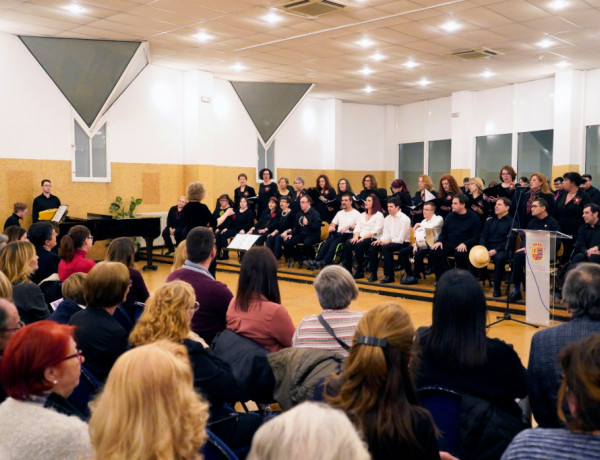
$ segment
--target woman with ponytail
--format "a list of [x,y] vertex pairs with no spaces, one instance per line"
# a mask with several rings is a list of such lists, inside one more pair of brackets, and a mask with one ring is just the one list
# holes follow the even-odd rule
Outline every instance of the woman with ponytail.
[[76,225],[69,230],[68,234],[61,239],[59,250],[59,255],[61,259],[58,268],[58,274],[61,282],[63,282],[72,274],[77,272],[88,273],[95,264],[95,262],[86,258],[87,253],[90,251],[93,245],[93,238],[88,228],[82,225]]
[[362,318],[357,327],[355,337],[342,373],[326,381],[325,398],[329,403],[343,410],[363,435],[374,460],[395,458],[410,459],[439,459],[435,425],[428,411],[418,406],[417,395],[409,368],[415,331],[408,314],[396,303],[385,303],[370,310]]

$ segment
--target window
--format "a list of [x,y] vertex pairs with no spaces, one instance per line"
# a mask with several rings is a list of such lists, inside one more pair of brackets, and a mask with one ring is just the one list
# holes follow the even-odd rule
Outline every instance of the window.
[[[266,151],[259,138],[257,142],[258,160],[257,175],[261,169],[267,168],[271,170],[273,174],[272,180],[276,178],[276,172],[274,166],[274,156],[275,140],[270,145]],[[257,181],[262,181],[262,177],[257,177]]]
[[399,145],[399,177],[404,179],[410,191],[414,194],[417,191],[418,177],[423,174],[424,166],[424,142],[417,142],[415,143],[407,143]]
[[512,134],[501,134],[499,135],[480,136],[476,137],[476,176],[484,180],[487,187],[491,181],[499,181],[499,173],[503,165],[511,165],[512,138]]
[[552,176],[553,136],[553,130],[544,130],[542,131],[526,132],[518,134],[518,160],[517,169],[519,177],[524,176],[530,177],[530,175],[536,172],[540,172],[552,181]]
[[109,179],[107,158],[106,145],[106,123],[91,137],[75,120],[74,122],[75,151],[74,162],[74,180],[91,180],[104,181]]
[[445,174],[449,174],[451,169],[451,142],[450,138],[445,140],[429,141],[429,170],[428,174],[432,180],[436,189],[441,176]]
[[591,175],[593,179],[600,179],[600,125],[586,126],[586,149],[585,168],[585,172]]

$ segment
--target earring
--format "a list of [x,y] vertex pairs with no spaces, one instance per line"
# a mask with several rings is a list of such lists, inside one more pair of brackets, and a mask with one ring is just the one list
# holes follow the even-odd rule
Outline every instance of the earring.
[[53,381],[53,385],[55,385],[59,382],[56,380],[55,380]]

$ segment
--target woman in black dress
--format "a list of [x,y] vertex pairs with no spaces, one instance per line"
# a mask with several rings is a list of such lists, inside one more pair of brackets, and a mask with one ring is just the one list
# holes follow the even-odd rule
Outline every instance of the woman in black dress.
[[439,181],[438,196],[439,201],[438,210],[438,214],[444,218],[451,212],[452,197],[457,194],[462,192],[455,179],[451,174],[445,174],[440,177]]
[[[213,212],[213,216],[218,220],[226,213],[228,209],[232,208],[232,204],[230,197],[226,194],[222,194],[218,199],[217,204]],[[231,224],[231,216],[225,218],[225,220],[218,224],[214,231],[215,236],[221,233],[223,229],[228,228]],[[239,201],[238,204],[239,207]]]
[[561,228],[561,232],[573,236],[572,240],[562,239],[563,249],[562,264],[567,263],[570,259],[579,227],[584,224],[583,217],[583,207],[591,202],[589,197],[580,186],[583,180],[580,174],[576,172],[569,172],[563,175],[563,191],[556,201],[556,207],[554,216],[559,223]]
[[316,179],[316,188],[319,194],[318,198],[315,202],[315,208],[319,213],[323,221],[330,223],[336,213],[339,209],[339,202],[336,207],[335,203],[327,203],[336,199],[336,192],[331,186],[329,179],[326,175],[322,174]]
[[[244,234],[254,225],[254,213],[248,206],[248,201],[243,196],[240,200],[240,204],[239,209],[235,210],[235,214],[231,216],[230,220],[231,226],[227,228],[223,228],[221,232],[217,235],[215,237],[217,253],[217,260],[226,260],[230,258],[226,248],[228,244],[228,239],[233,237],[239,233]],[[230,213],[226,213],[222,216],[225,216]]]
[[212,214],[206,205],[201,202],[205,195],[205,189],[203,183],[196,181],[188,185],[187,192],[188,203],[183,207],[186,231],[186,235],[194,228],[198,226],[203,226],[215,229],[217,225],[217,220]]
[[[531,218],[531,203],[537,198],[544,198],[548,203],[547,213],[553,217],[555,213],[555,202],[552,193],[550,192],[548,180],[542,173],[533,173],[529,179],[529,192],[525,189],[519,189],[514,194],[513,206],[518,214],[517,218],[520,228],[526,229]],[[518,208],[516,203],[518,201]]]
[[410,192],[406,183],[403,179],[399,178],[393,181],[391,185],[392,197],[399,197],[401,204],[402,210],[406,215],[410,210],[411,205],[412,207],[412,198]]
[[295,189],[291,195],[289,204],[292,209],[296,212],[300,209],[300,198],[308,193],[305,187],[305,183],[304,179],[300,176],[299,176],[294,179],[294,185]]
[[244,172],[238,175],[238,179],[240,186],[234,190],[234,204],[236,209],[239,208],[239,202],[242,197],[249,198],[257,196],[255,190],[253,187],[247,185],[247,176]]
[[276,196],[277,190],[277,186],[273,180],[273,174],[271,170],[267,168],[263,168],[259,173],[260,178],[261,177],[263,182],[259,185],[258,202],[258,207],[257,212],[260,216],[264,210],[268,208],[268,202],[271,196]]
[[[427,201],[425,197],[425,190],[433,194],[434,197],[437,197],[432,180],[428,175],[421,175],[418,179],[418,190],[415,194],[413,198],[413,206],[418,206]],[[423,215],[423,211],[422,206],[410,211],[413,227],[415,223],[421,222]]]
[[478,177],[471,177],[469,184],[469,201],[468,208],[475,212],[479,217],[483,225],[488,215],[487,208],[487,203],[484,199],[484,195],[482,194],[483,188],[483,184],[482,180]]
[[289,185],[289,179],[286,177],[280,177],[278,180],[278,188],[275,197],[276,197],[278,201],[282,196],[291,197],[294,192],[294,188],[293,187]]
[[278,222],[274,230],[268,234],[266,241],[266,245],[273,253],[278,261],[282,254],[282,246],[283,242],[281,236],[282,233],[293,228],[296,211],[290,207],[290,198],[283,196],[280,200],[280,208],[281,212],[279,216]]
[[269,201],[268,208],[260,217],[256,225],[251,228],[248,232],[248,234],[256,234],[261,236],[256,242],[255,245],[262,245],[265,241],[268,235],[276,229],[279,220],[280,212],[278,199],[272,196]]

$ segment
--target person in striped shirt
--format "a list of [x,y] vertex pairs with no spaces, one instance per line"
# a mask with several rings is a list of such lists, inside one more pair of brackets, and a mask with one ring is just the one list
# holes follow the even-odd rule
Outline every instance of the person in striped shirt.
[[302,320],[296,330],[292,340],[292,346],[332,351],[347,357],[349,348],[352,343],[356,326],[364,313],[349,310],[350,303],[358,297],[358,289],[352,275],[339,265],[331,265],[323,269],[316,278],[313,285],[323,312],[319,315],[309,315]]

